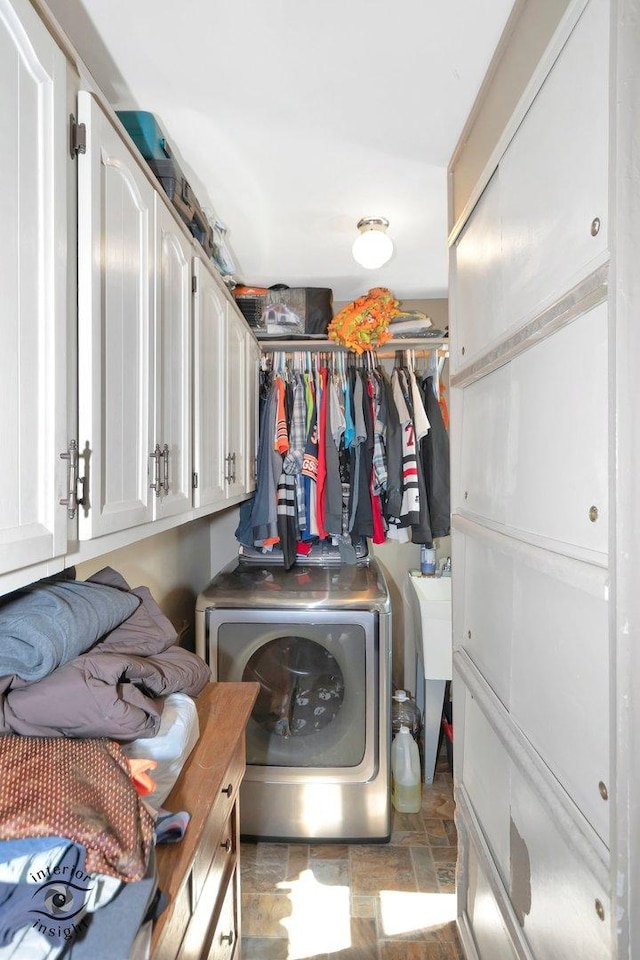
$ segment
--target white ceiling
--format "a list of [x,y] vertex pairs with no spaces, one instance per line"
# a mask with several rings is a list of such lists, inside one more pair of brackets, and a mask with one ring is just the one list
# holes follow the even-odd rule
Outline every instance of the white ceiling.
[[[399,299],[443,297],[447,288],[446,167],[514,2],[509,0],[284,0],[50,0],[51,7],[115,108],[138,108],[155,112],[204,205],[226,222],[239,276],[245,283],[330,286],[337,301],[351,300],[376,284],[390,287]],[[386,216],[396,248],[391,262],[376,272],[359,267],[350,256],[358,219],[364,216]]]

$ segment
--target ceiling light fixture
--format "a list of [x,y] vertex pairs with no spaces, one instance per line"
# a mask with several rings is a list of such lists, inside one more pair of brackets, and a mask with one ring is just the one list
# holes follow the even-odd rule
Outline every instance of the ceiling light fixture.
[[392,256],[394,247],[391,239],[386,232],[390,222],[385,218],[379,217],[361,218],[356,226],[360,232],[353,245],[352,252],[354,259],[362,266],[368,269],[377,269],[384,265]]

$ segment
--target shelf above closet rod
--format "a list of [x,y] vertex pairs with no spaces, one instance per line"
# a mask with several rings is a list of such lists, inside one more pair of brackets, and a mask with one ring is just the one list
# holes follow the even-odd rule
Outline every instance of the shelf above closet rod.
[[[321,352],[340,350],[347,352],[354,352],[333,341],[320,339],[310,340],[277,340],[258,340],[262,352],[268,353],[277,351],[292,352],[306,351]],[[449,347],[449,338],[411,338],[390,340],[375,349],[378,356],[386,355],[391,356],[397,350],[424,350],[429,351],[435,348]]]

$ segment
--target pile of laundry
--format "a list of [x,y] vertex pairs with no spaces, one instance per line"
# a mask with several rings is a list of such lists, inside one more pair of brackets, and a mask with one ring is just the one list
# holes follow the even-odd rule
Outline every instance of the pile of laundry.
[[[181,694],[190,704],[210,680],[210,670],[199,657],[178,645],[178,634],[144,586],[133,591],[117,571],[107,568],[85,581],[51,578],[9,595],[0,604],[0,943],[0,957],[15,960],[131,956],[142,923],[163,905],[155,877],[154,844],[161,839],[178,839],[184,831],[186,814],[173,815],[144,799],[154,795],[156,761],[127,748],[150,742],[161,732],[165,703]],[[108,912],[97,909],[110,903]]]

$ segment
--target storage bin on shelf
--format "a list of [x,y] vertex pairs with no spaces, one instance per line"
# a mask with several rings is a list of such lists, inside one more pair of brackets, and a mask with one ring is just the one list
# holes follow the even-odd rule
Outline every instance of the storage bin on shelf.
[[213,230],[194,192],[175,158],[168,142],[154,115],[147,111],[117,111],[118,116],[140,152],[159,181],[172,204],[182,220],[201,245],[209,258],[213,258],[216,251]]

